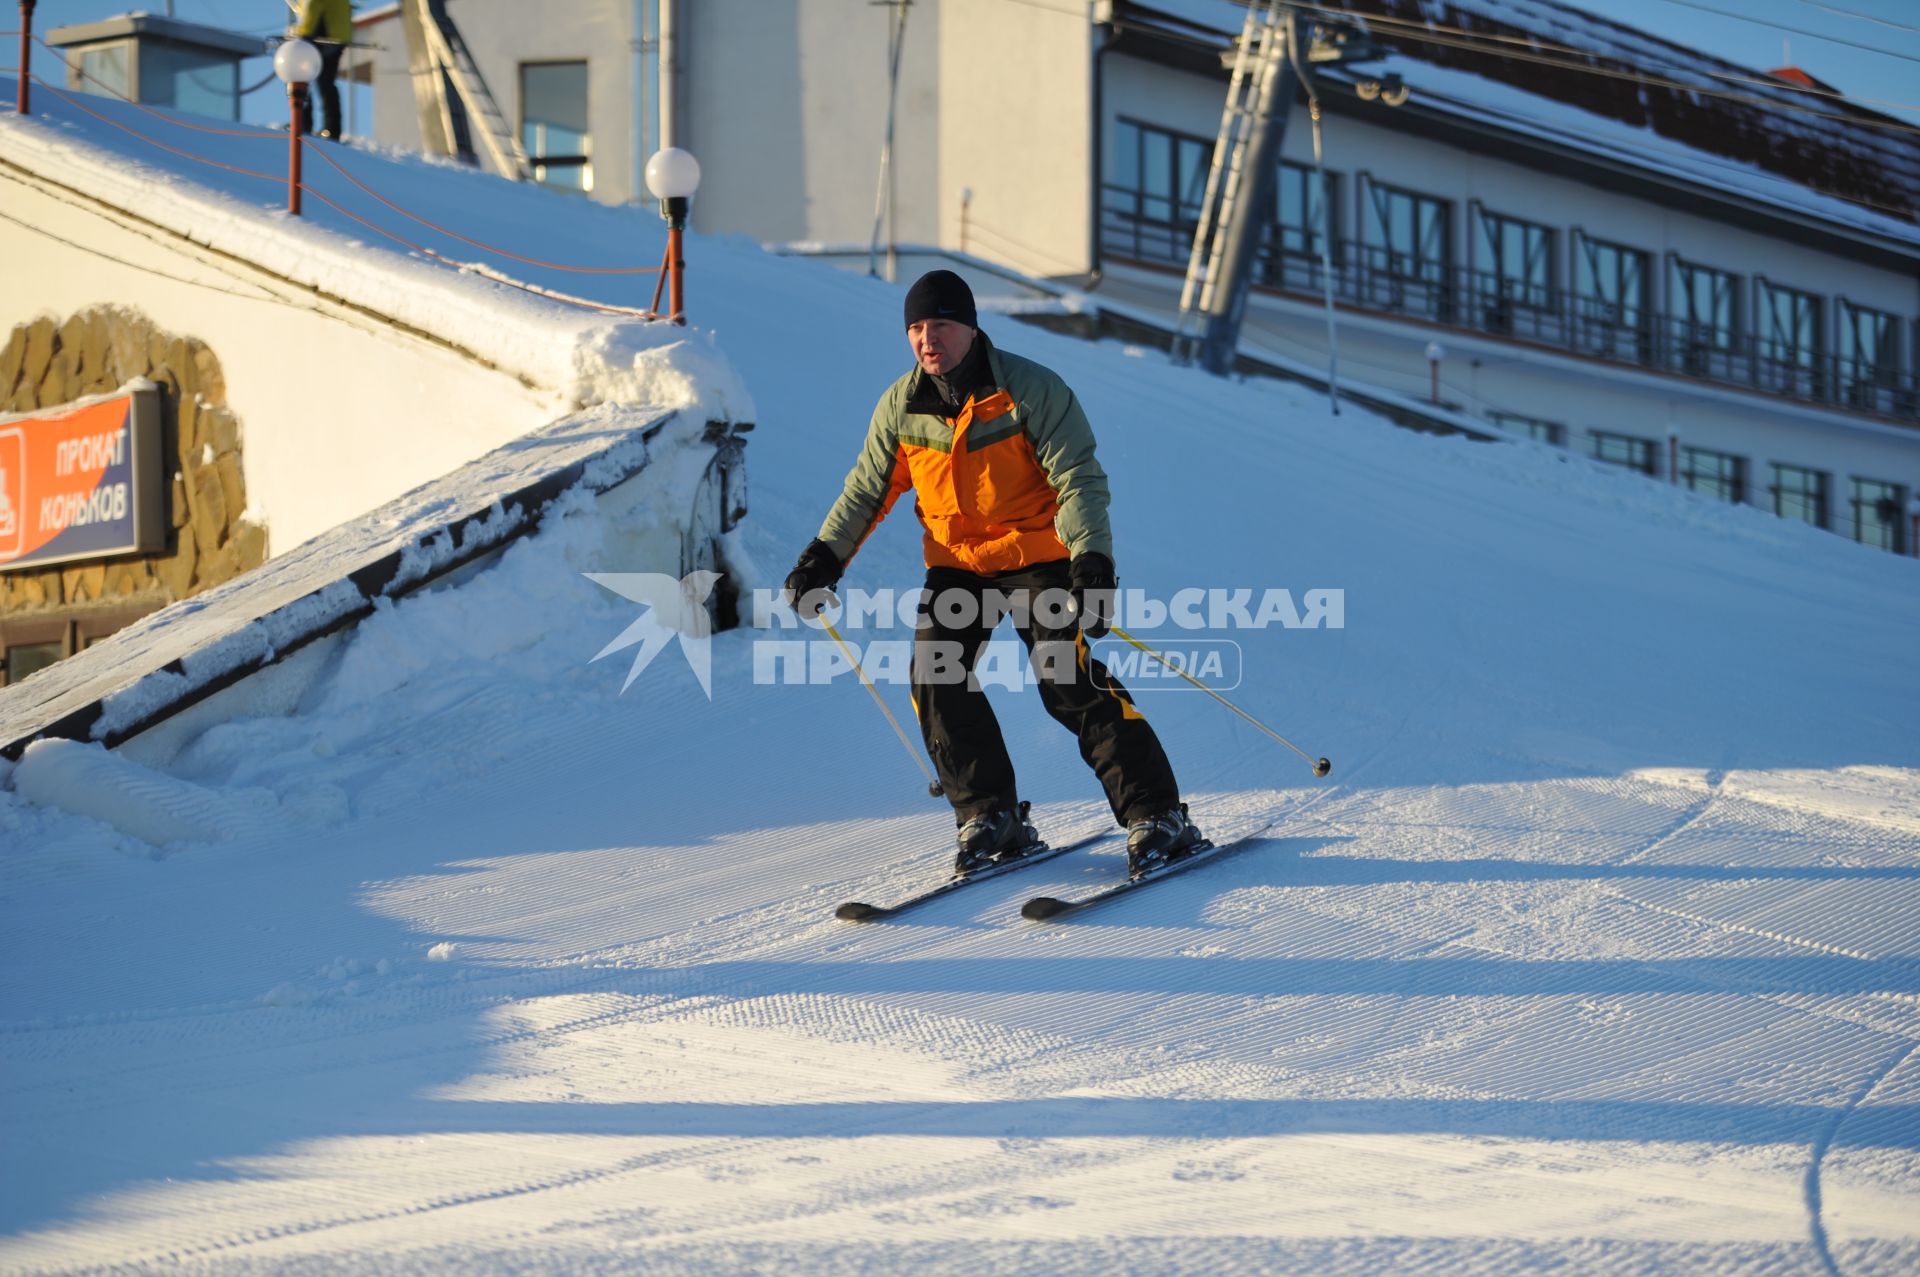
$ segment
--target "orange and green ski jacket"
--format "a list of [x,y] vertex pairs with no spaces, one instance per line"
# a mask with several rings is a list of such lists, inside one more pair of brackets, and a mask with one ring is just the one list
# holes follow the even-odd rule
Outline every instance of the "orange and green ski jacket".
[[918,367],[895,382],[878,400],[860,456],[818,534],[845,565],[908,487],[914,489],[927,565],[994,574],[1096,551],[1112,559],[1108,479],[1096,458],[1093,431],[1073,392],[1055,373],[1035,362],[987,345],[990,384],[974,391],[957,413],[949,416]]

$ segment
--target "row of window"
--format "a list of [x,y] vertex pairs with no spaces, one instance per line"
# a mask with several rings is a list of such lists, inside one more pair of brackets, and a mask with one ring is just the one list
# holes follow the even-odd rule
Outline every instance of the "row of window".
[[[1561,281],[1561,230],[1469,203],[1468,265],[1455,266],[1454,202],[1383,183],[1362,172],[1354,180],[1359,194],[1358,241],[1329,244],[1337,290],[1352,302],[1499,333],[1534,338],[1592,354],[1745,384],[1798,397],[1905,415],[1920,413],[1910,378],[1902,380],[1902,316],[1839,297],[1830,299],[1759,275],[1746,277],[1669,253],[1665,262],[1665,311],[1657,307],[1654,254],[1570,228],[1567,281]],[[1124,119],[1118,124],[1103,200],[1103,246],[1148,261],[1186,263],[1200,212],[1212,147],[1208,140]],[[1324,198],[1312,169],[1283,160],[1259,270],[1261,283],[1319,289],[1322,227],[1339,225],[1340,176],[1328,173]]]
[[[1661,445],[1654,439],[1592,429],[1590,436],[1591,455],[1597,460],[1656,477],[1664,470],[1680,485],[1717,500],[1743,505],[1750,500],[1748,459],[1738,455],[1681,444],[1665,466],[1661,462]],[[1906,490],[1899,484],[1855,476],[1849,478],[1849,524],[1844,528],[1856,541],[1898,553],[1906,553]],[[1771,464],[1772,483],[1766,488],[1774,513],[1833,531],[1832,477],[1829,472],[1776,461]],[[1559,446],[1567,446],[1566,428],[1559,423],[1508,413],[1490,412],[1489,419],[1506,431]]]

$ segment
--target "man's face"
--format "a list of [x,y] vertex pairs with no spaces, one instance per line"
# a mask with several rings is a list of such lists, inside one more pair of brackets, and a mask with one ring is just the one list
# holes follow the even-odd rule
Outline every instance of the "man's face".
[[909,326],[908,333],[910,344],[922,369],[931,375],[944,375],[960,363],[968,353],[974,341],[976,330],[969,325],[952,320],[935,318],[919,321]]

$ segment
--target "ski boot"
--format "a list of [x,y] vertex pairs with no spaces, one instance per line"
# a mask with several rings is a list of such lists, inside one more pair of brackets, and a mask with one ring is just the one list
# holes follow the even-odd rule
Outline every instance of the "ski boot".
[[987,867],[1017,859],[1040,842],[1037,832],[1028,821],[1029,803],[1022,801],[1012,810],[1005,809],[969,820],[960,826],[957,837],[959,848],[954,870],[955,877],[963,877]]
[[1156,816],[1132,822],[1129,826],[1127,848],[1129,878],[1138,878],[1145,873],[1188,855],[1205,840],[1188,818],[1186,804],[1180,805]]

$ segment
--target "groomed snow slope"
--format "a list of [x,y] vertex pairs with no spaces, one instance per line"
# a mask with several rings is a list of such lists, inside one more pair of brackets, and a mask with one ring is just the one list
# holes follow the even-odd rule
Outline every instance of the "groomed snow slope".
[[[466,585],[406,601],[365,623],[297,713],[212,730],[161,774],[100,753],[23,761],[154,811],[231,811],[276,798],[285,821],[164,847],[0,790],[1,1266],[10,1271],[866,1273],[1340,1272],[1909,1273],[1920,1263],[1920,669],[1920,566],[1745,509],[1726,509],[1550,449],[1417,437],[1276,383],[1225,384],[1141,353],[990,323],[994,338],[1063,372],[1100,430],[1125,582],[1163,599],[1184,586],[1345,590],[1345,629],[1247,631],[1239,702],[1336,764],[1327,782],[1200,695],[1143,695],[1204,826],[1221,833],[1279,820],[1244,854],[1063,926],[1020,922],[1020,900],[1111,880],[1121,863],[1111,842],[880,927],[832,922],[835,902],[903,893],[940,873],[951,826],[856,686],[755,686],[751,630],[716,639],[711,703],[670,650],[619,696],[626,658],[589,662],[636,611],[580,574],[623,571],[615,529],[585,506]],[[688,296],[760,404],[752,517],[738,549],[772,585],[824,512],[882,385],[905,366],[897,289],[729,241],[696,240]],[[358,168],[515,243],[609,259],[650,230],[647,219],[420,164],[354,154]],[[1060,840],[1103,825],[1095,786],[1031,693],[995,693],[1042,831]],[[859,556],[850,585],[917,585],[918,531],[902,508]],[[121,143],[72,125],[73,154]],[[158,172],[182,205],[214,197]],[[253,235],[277,219],[222,204]]]

